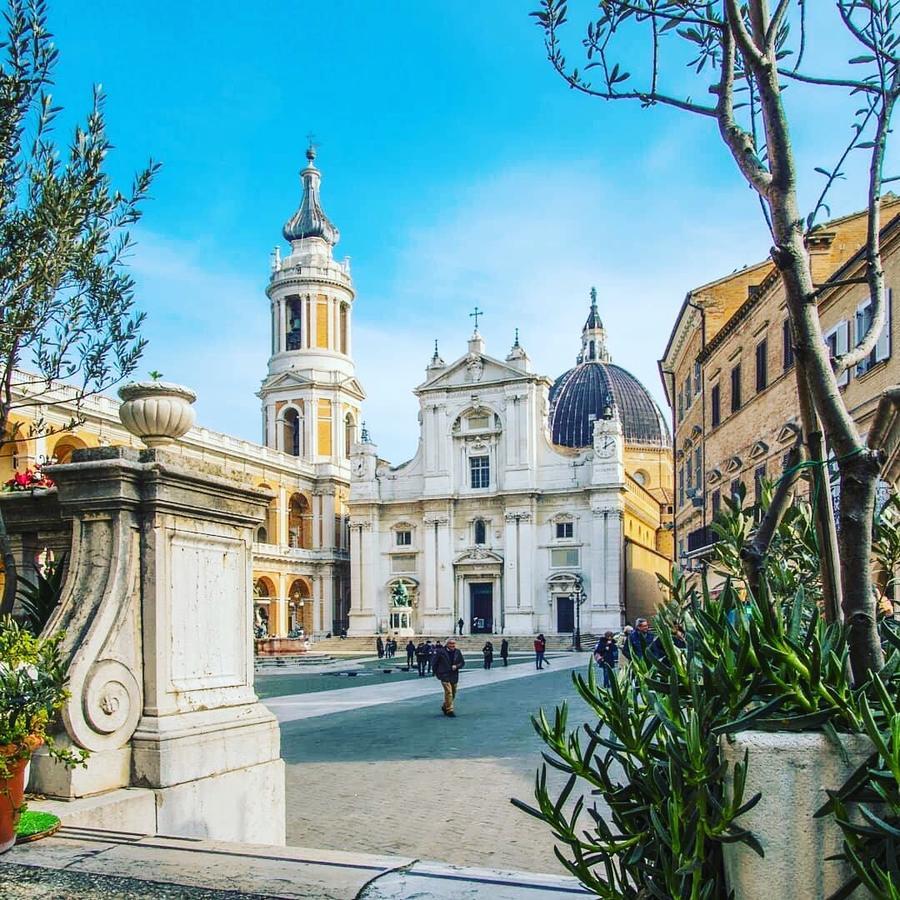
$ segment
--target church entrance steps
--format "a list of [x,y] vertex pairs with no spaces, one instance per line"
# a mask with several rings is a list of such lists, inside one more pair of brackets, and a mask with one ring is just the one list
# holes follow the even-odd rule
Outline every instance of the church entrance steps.
[[105,897],[159,896],[209,900],[220,895],[224,898],[283,898],[289,900],[398,900],[414,896],[422,900],[449,900],[463,897],[490,900],[570,900],[590,896],[572,877],[455,866],[409,858],[292,847],[228,843],[204,840],[141,835],[136,833],[66,826],[54,837],[15,847],[0,859],[0,894],[24,900],[49,896],[63,896],[71,900],[97,896],[98,889]]
[[[316,651],[327,652],[365,652],[374,654],[378,635],[356,636],[344,639],[330,638],[319,640],[314,644]],[[490,640],[494,646],[495,656],[499,655],[500,645],[505,635],[465,634],[456,637],[457,645],[464,652],[480,652],[486,641]],[[574,639],[570,633],[545,635],[548,650],[557,651],[571,650]],[[533,643],[535,635],[507,635],[511,652],[533,652]],[[427,640],[444,642],[449,635],[444,634],[412,635],[413,643]],[[397,637],[397,653],[395,660],[405,656],[406,642],[411,639]],[[596,636],[582,633],[582,647],[591,648],[596,641]]]
[[289,667],[318,666],[334,661],[335,657],[325,653],[306,653],[302,655],[288,655],[276,657],[256,657],[254,664],[256,671]]

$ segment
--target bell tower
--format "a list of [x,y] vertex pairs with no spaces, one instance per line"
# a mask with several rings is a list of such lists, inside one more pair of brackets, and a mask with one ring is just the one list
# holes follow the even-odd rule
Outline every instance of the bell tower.
[[352,353],[352,309],[355,297],[348,260],[336,262],[332,252],[340,233],[325,214],[320,201],[321,173],[315,164],[316,150],[311,143],[306,152],[307,165],[301,173],[302,197],[299,208],[283,227],[283,237],[290,245],[289,254],[282,258],[279,246],[273,251],[270,280],[266,291],[271,306],[271,350],[267,375],[258,394],[262,404],[264,445],[298,457],[320,469],[316,474],[328,476],[329,471],[349,480],[350,448],[356,441],[364,392],[356,379]]

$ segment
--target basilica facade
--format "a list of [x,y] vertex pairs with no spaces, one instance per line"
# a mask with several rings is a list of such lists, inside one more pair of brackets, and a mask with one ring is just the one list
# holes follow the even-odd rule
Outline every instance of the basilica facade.
[[436,350],[416,391],[420,406],[420,439],[416,455],[397,467],[379,458],[376,446],[365,438],[353,446],[350,505],[351,575],[350,634],[399,631],[438,635],[450,633],[461,618],[465,633],[510,634],[597,632],[619,628],[626,619],[652,610],[660,602],[657,574],[668,575],[671,564],[672,468],[667,425],[654,401],[636,378],[610,361],[605,334],[593,291],[576,366],[553,381],[535,371],[518,337],[503,360],[490,356],[476,327],[462,356],[447,365]]

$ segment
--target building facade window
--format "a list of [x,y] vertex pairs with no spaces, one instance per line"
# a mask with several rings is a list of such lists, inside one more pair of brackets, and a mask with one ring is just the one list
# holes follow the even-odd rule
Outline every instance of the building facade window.
[[[829,350],[830,356],[834,359],[848,352],[849,346],[849,321],[842,321],[824,335],[824,341]],[[838,378],[837,382],[839,386],[845,386],[849,381],[849,370],[845,370]]]
[[487,414],[476,414],[474,415],[470,415],[467,419],[468,430],[480,430],[490,428],[490,416]]
[[469,458],[470,466],[470,486],[474,489],[484,489],[489,487],[490,481],[490,464],[488,456],[474,456]]
[[711,497],[711,511],[713,519],[719,514],[721,507],[721,491],[717,489],[718,490],[713,491]]
[[[885,322],[875,346],[867,357],[856,366],[856,375],[863,375],[878,363],[890,357],[891,295],[891,289],[885,291]],[[857,344],[862,341],[871,326],[873,318],[873,310],[871,300],[858,307],[855,320],[856,326],[856,338]]]
[[486,542],[486,525],[483,519],[477,519],[474,524],[474,543],[477,545],[484,545]]
[[693,458],[690,451],[687,451],[686,467],[685,474],[685,483],[686,491],[690,491],[693,487]]
[[756,389],[758,393],[766,389],[768,383],[767,372],[767,339],[763,339],[756,347]]
[[411,539],[411,530],[398,530],[396,533],[396,546],[410,546],[412,542]]
[[731,499],[734,501],[738,500],[743,492],[743,482],[739,479],[733,479],[730,486]]
[[701,447],[696,447],[694,453],[695,485],[698,492],[701,490],[702,484],[702,458]]
[[761,465],[755,469],[754,476],[754,499],[756,504],[761,503],[762,497],[763,483],[766,477],[766,465]]
[[678,507],[684,506],[685,494],[684,471],[684,467],[683,465],[679,467],[678,474]]
[[571,539],[574,535],[574,522],[557,522],[555,526],[556,536],[557,539]]
[[794,356],[793,341],[790,322],[787,318],[783,321],[782,331],[783,349],[783,368],[786,372],[794,365]]
[[555,568],[559,568],[563,567],[570,568],[579,566],[580,554],[578,548],[555,548],[550,550],[551,558],[551,566]]
[[735,414],[741,407],[741,367],[739,363],[731,369],[731,412]]
[[712,427],[718,427],[721,422],[721,392],[719,384],[712,387],[710,394],[711,418],[711,423]]
[[695,393],[698,394],[701,392],[701,385],[702,381],[701,376],[701,364],[698,359],[694,364],[694,385]]

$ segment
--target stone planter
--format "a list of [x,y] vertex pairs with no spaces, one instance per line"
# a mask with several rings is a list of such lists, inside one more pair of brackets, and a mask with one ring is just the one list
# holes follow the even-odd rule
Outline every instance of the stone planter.
[[119,395],[122,401],[119,412],[120,419],[127,430],[152,448],[166,446],[186,434],[195,423],[195,411],[192,406],[197,395],[187,388],[176,384],[158,381],[132,382],[120,388]]
[[[872,743],[863,735],[840,735],[851,764],[844,764],[832,743],[821,733],[766,732],[748,731],[735,736],[732,742],[723,736],[721,746],[730,771],[749,752],[749,766],[744,797],[745,801],[757,793],[763,794],[758,804],[738,820],[738,824],[754,833],[765,851],[764,860],[745,844],[725,844],[724,849],[726,878],[737,900],[770,900],[774,896],[824,900],[853,876],[850,867],[839,861],[825,861],[841,850],[842,834],[831,817],[813,818],[814,814],[828,799],[826,789],[837,790],[872,751]],[[866,889],[858,889],[851,898],[868,897]]]

